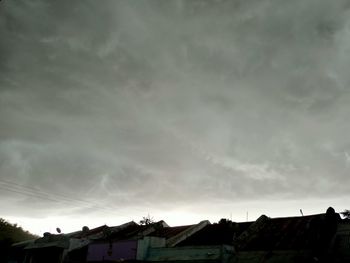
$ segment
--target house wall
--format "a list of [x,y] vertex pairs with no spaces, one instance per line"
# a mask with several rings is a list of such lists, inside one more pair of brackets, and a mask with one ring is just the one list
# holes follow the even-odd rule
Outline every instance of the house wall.
[[49,263],[47,262],[54,263],[60,263],[62,262],[63,252],[63,248],[51,247],[44,247],[46,248],[31,249],[26,251],[25,263]]
[[238,252],[234,263],[262,263],[260,262],[269,263],[307,263],[312,262],[312,251],[307,250],[303,251],[285,250],[280,250],[278,251],[246,251]]
[[330,255],[332,262],[336,263],[345,262],[350,262],[350,223],[346,222],[347,223],[342,223],[338,224],[338,226],[336,236],[333,244],[333,248],[330,254]]
[[152,237],[151,236],[147,237],[142,238],[144,239],[140,239],[138,240],[137,251],[137,255],[136,259],[140,261],[142,261],[146,260],[147,257],[151,248],[159,248],[164,247],[166,246],[166,242],[165,238],[156,237]]
[[234,252],[233,247],[227,246],[198,246],[194,247],[170,247],[158,248],[150,248],[146,261],[158,262],[162,262],[169,261],[167,262],[175,261],[200,262],[204,261],[223,262],[232,262],[234,256]]
[[131,240],[127,241],[122,241],[110,243],[92,244],[89,245],[87,255],[87,262],[98,261],[109,260],[113,261],[118,260],[122,261],[123,260],[135,260],[137,252],[137,240]]

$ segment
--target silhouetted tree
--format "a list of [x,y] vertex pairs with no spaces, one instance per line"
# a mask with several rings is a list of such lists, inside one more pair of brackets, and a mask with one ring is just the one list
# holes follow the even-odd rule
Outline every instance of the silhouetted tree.
[[38,236],[32,234],[27,231],[24,230],[16,224],[12,224],[8,222],[4,219],[0,217],[0,240],[9,239],[13,241],[11,242],[18,242],[33,239],[38,238]]
[[149,225],[154,223],[154,220],[152,216],[151,218],[149,214],[147,217],[143,217],[142,220],[139,221],[139,224],[142,225]]
[[230,221],[230,220],[225,218],[221,218],[218,223],[219,224],[227,224],[232,221]]
[[38,238],[38,237],[24,230],[16,224],[12,224],[8,222],[4,219],[0,217],[0,263],[5,262],[7,262],[7,259],[10,248],[13,243]]

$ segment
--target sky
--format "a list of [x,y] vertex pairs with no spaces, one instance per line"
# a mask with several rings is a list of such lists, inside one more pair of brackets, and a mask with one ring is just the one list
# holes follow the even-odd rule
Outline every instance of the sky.
[[0,7],[0,216],[38,234],[60,227],[63,232],[75,231],[83,226],[117,225],[149,215],[156,220],[165,220],[169,225],[190,224],[208,219],[213,223],[224,217],[237,221],[254,220],[262,214],[273,217],[299,216],[301,208],[304,214],[323,213],[331,205],[339,212],[350,208],[350,121],[350,6],[347,0],[284,0],[176,0],[86,1],[2,0]]

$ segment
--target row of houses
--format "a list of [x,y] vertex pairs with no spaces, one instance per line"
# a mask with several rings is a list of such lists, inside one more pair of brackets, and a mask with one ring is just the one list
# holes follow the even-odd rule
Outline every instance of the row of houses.
[[111,227],[105,225],[91,230],[85,227],[80,231],[64,234],[55,234],[45,233],[43,237],[30,241],[14,244],[10,263],[76,263],[87,262],[91,263],[102,262],[152,262],[157,263],[168,262],[227,263],[288,262],[350,262],[350,224],[348,220],[342,220],[332,207],[324,214],[297,217],[271,218],[263,215],[255,221],[238,223],[223,219],[218,223],[213,224],[208,221],[202,221],[197,224],[171,227],[162,221],[146,225],[140,225],[134,222],[129,222],[122,225]]

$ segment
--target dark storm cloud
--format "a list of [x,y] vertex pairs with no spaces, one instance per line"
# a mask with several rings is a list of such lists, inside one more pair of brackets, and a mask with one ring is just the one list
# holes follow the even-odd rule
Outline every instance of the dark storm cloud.
[[[329,197],[345,192],[350,164],[350,142],[347,135],[349,130],[349,49],[350,33],[349,6],[346,1],[269,1],[62,1],[58,2],[34,1],[2,1],[0,7],[0,121],[0,178],[43,191],[86,200],[97,200],[102,204],[113,203],[126,207],[134,205],[156,207],[168,202],[178,205],[203,200],[253,200],[257,198],[272,198]],[[4,191],[1,194],[21,205],[29,203],[28,196]],[[68,205],[57,202],[55,207]],[[44,206],[41,199],[37,208]],[[78,202],[75,206],[84,206]]]

